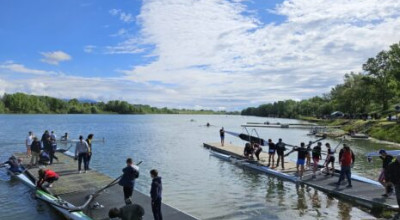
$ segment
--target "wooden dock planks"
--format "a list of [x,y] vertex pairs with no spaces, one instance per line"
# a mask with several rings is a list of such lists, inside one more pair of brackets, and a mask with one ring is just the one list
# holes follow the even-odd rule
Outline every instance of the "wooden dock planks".
[[[86,173],[79,174],[77,162],[71,158],[61,153],[56,153],[56,155],[59,159],[59,161],[55,161],[52,166],[46,166],[46,169],[51,169],[58,173],[60,176],[59,180],[54,183],[52,188],[47,188],[51,193],[59,196],[64,200],[78,206],[82,205],[86,200],[86,196],[105,186],[114,180],[114,179],[95,170],[91,170]],[[87,215],[94,219],[108,219],[108,212],[110,208],[116,207],[118,208],[124,206],[123,193],[122,188],[118,184],[107,189],[97,197],[95,199],[84,211]],[[133,202],[142,206],[145,210],[145,215],[143,219],[148,220],[153,219],[151,208],[151,199],[147,196],[137,191],[133,192]],[[162,211],[164,219],[171,219],[194,220],[195,218],[172,207],[162,203]],[[24,159],[23,163],[26,165],[30,163],[30,158],[26,157],[24,153],[15,153],[16,156]],[[38,176],[38,168],[32,168],[27,171],[37,178]],[[99,203],[104,208],[93,208],[95,203]]]
[[[312,172],[308,169],[304,174],[303,180],[298,180],[297,183],[304,184],[312,187],[331,195],[354,203],[367,208],[390,209],[398,209],[397,201],[394,195],[388,198],[385,198],[381,196],[384,192],[383,188],[375,185],[355,180],[352,180],[353,188],[346,188],[347,181],[342,181],[344,185],[337,186],[336,183],[339,177],[336,173],[335,176],[326,176],[323,174],[317,175],[315,179],[312,178]],[[230,155],[239,158],[243,158],[243,147],[236,146],[228,144],[222,147],[220,143],[204,143],[203,146],[208,149]],[[285,170],[281,170],[279,167],[274,169],[289,174],[294,174],[296,171],[296,163],[285,159]],[[267,163],[268,155],[265,151],[260,154],[260,161],[256,164],[265,166]]]

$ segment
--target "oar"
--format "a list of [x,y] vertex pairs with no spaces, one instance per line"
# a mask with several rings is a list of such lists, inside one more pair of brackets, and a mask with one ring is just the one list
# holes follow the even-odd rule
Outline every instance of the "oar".
[[[326,137],[326,135],[323,136],[323,137],[314,141],[310,141],[307,146],[308,147],[312,147],[310,146],[320,141],[325,139]],[[293,150],[292,150],[283,156],[285,156],[285,157],[289,155],[295,151],[296,146],[290,145],[293,146]]]

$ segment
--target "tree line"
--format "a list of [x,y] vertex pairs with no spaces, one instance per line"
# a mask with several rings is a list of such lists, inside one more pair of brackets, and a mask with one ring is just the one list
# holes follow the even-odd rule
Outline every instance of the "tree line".
[[393,114],[394,110],[393,106],[398,105],[400,101],[400,42],[390,46],[389,50],[380,52],[374,57],[367,60],[362,66],[363,72],[357,73],[351,72],[344,75],[344,82],[333,87],[329,93],[324,94],[300,101],[288,100],[265,104],[255,107],[250,107],[242,110],[241,115],[248,115],[293,118],[304,116],[323,117],[328,116],[335,111],[340,111],[346,114],[347,117],[354,118],[359,118],[371,115],[378,117],[389,114]]
[[148,105],[135,104],[131,104],[125,101],[116,100],[108,101],[107,103],[103,102],[87,102],[76,99],[65,100],[47,96],[38,96],[21,93],[15,93],[13,94],[4,94],[0,100],[0,113],[10,113],[33,114],[100,114],[104,113],[127,114],[183,114],[181,113],[190,114],[202,114],[206,113],[211,114],[224,114],[228,112],[223,111],[199,110],[173,109],[152,107]]

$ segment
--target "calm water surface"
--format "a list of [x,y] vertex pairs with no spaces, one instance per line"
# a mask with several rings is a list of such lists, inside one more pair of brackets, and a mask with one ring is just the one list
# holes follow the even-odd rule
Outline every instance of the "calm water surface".
[[[163,201],[170,205],[201,219],[293,219],[301,217],[307,219],[375,219],[367,210],[362,210],[347,203],[329,197],[323,193],[308,187],[303,187],[252,171],[209,156],[209,152],[202,147],[203,142],[219,142],[219,130],[222,125],[228,131],[242,132],[240,125],[249,122],[262,122],[299,123],[295,120],[236,116],[162,115],[0,115],[0,158],[3,162],[13,152],[26,150],[23,143],[28,131],[32,130],[39,138],[44,130],[53,130],[60,136],[65,132],[69,133],[71,138],[76,138],[81,134],[85,136],[93,132],[96,138],[105,138],[105,143],[93,143],[92,167],[113,177],[119,176],[128,156],[137,161],[143,160],[140,177],[135,188],[148,195],[151,180],[148,174],[150,169],[157,168],[163,178],[164,190]],[[4,170],[0,170],[0,219],[55,219],[60,218],[51,209],[31,198],[28,188],[19,182],[8,177]],[[376,179],[380,164],[378,160],[368,164],[362,155],[367,152],[390,146],[359,140],[349,142],[357,156],[354,172]],[[276,140],[282,137],[285,143],[296,144],[314,139],[306,135],[309,130],[299,129],[261,129],[257,130],[261,137]],[[242,146],[244,142],[227,134],[226,142]],[[339,140],[329,139],[327,140],[335,147]],[[207,122],[215,126],[208,127],[204,126]],[[70,146],[58,144],[60,148]],[[292,153],[291,158],[295,159],[296,155]]]

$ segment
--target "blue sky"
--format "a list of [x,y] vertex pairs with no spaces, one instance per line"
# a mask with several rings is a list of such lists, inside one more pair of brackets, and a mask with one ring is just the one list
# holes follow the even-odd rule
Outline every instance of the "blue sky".
[[361,71],[362,63],[390,45],[400,41],[400,2],[393,0],[383,1],[375,0],[339,0],[335,1],[313,0],[182,0],[46,1],[8,1],[0,1],[0,93],[24,92],[39,95],[47,95],[63,98],[80,98],[106,101],[118,98],[133,103],[149,104],[160,107],[227,109],[237,110],[279,100],[292,99],[298,100],[327,92],[336,84],[341,82],[344,74],[353,71]]

